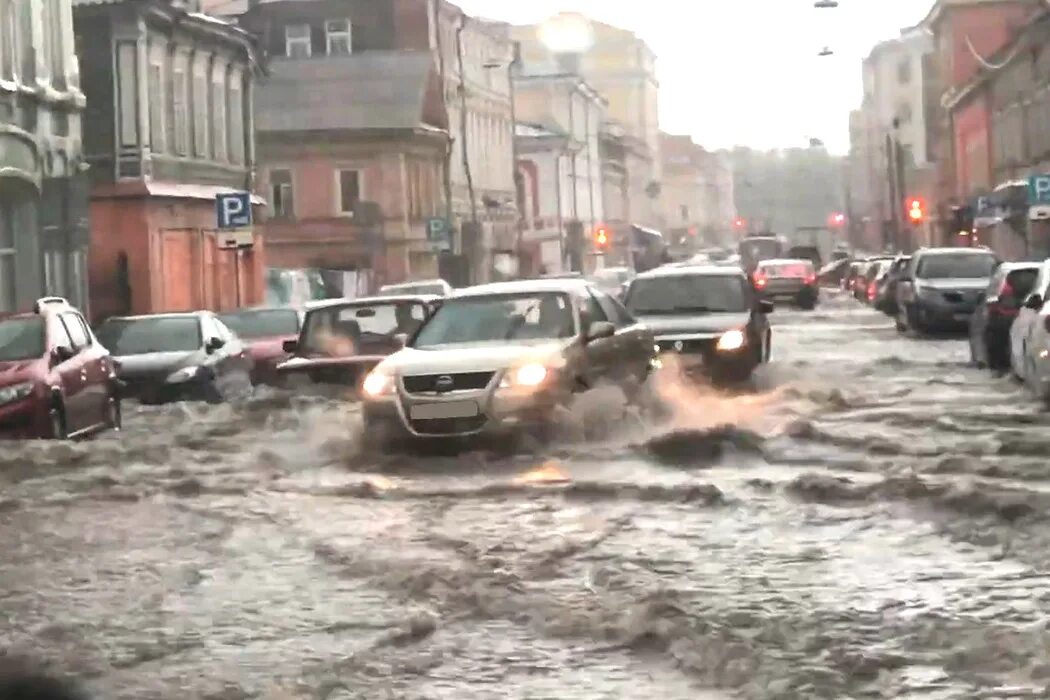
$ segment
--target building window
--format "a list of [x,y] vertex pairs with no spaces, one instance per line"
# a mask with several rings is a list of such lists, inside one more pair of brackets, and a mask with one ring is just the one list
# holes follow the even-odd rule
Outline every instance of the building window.
[[244,164],[245,142],[243,90],[243,78],[240,71],[232,71],[229,78],[229,130],[230,160],[236,164]]
[[49,24],[44,24],[44,34],[50,33],[50,45],[51,53],[50,57],[52,82],[54,86],[64,89],[66,85],[66,55],[67,43],[64,39],[64,32],[65,22],[63,10],[64,6],[62,0],[45,0],[43,5],[47,5],[50,15]]
[[339,199],[338,198],[339,209],[339,213],[346,215],[353,215],[357,204],[361,201],[361,180],[360,171],[354,170],[339,170],[338,175]]
[[312,55],[311,36],[310,26],[306,24],[298,24],[285,26],[285,44],[286,56],[292,58],[308,58]]
[[328,55],[349,55],[352,51],[351,28],[352,26],[349,19],[336,19],[325,21],[326,49]]
[[294,195],[291,171],[287,169],[276,169],[270,171],[270,187],[272,215],[276,218],[294,218]]
[[61,296],[66,297],[64,262],[64,251],[52,249],[44,251],[44,278],[45,290],[48,295]]
[[17,303],[15,274],[16,268],[15,260],[16,256],[14,227],[12,219],[12,210],[10,205],[0,205],[0,311],[14,311]]
[[165,48],[161,46],[156,46],[151,49],[151,58],[149,67],[148,96],[149,101],[150,145],[153,152],[161,152],[165,150],[165,115],[166,75],[164,63],[166,52]]
[[123,146],[138,146],[138,99],[136,87],[137,81],[136,45],[132,42],[121,42],[118,50],[119,94],[120,116],[119,114],[121,142]]
[[905,57],[898,63],[898,82],[903,85],[911,83],[912,71],[912,62],[910,58]]
[[214,160],[222,162],[227,161],[227,123],[226,108],[227,98],[225,80],[225,68],[222,64],[216,63],[213,68],[212,77],[211,112],[213,155]]
[[193,69],[193,94],[194,154],[199,158],[208,158],[209,154],[208,147],[209,143],[208,134],[208,84],[206,72],[206,57],[197,57]]
[[37,67],[42,72],[35,77],[49,82],[51,74],[52,49],[53,37],[51,28],[55,18],[53,13],[52,0],[44,0],[36,6],[39,12],[42,30],[40,34],[40,44],[38,48],[39,54],[42,58]]
[[174,56],[172,70],[172,82],[170,120],[168,127],[168,136],[171,141],[169,149],[176,154],[182,156],[189,155],[190,114],[189,109],[190,100],[189,83],[187,75],[189,58],[187,54],[180,52]]

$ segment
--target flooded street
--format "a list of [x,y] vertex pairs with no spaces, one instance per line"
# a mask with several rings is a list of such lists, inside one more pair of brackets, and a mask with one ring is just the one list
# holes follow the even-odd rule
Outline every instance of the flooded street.
[[753,394],[730,397],[663,386],[674,413],[669,427],[618,430],[600,443],[556,445],[538,455],[368,459],[357,455],[355,409],[340,402],[269,395],[242,407],[126,407],[125,432],[82,443],[5,445],[0,461],[0,598],[3,646],[55,662],[111,698],[660,698],[963,698],[1046,697],[1050,671],[1050,477],[1050,417],[1011,381],[969,368],[966,340],[901,338],[886,317],[839,296],[810,313],[777,308],[771,361]]

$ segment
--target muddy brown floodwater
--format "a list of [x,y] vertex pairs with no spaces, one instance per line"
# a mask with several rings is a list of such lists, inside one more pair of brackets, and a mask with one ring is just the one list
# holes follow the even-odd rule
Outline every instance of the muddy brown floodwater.
[[337,401],[268,395],[238,407],[127,408],[125,434],[82,443],[5,445],[0,457],[0,641],[9,651],[40,657],[84,678],[101,696],[120,699],[361,698],[660,698],[961,698],[1046,697],[1050,670],[1050,478],[1048,416],[1010,381],[968,368],[965,340],[900,338],[885,317],[838,297],[810,313],[777,309],[772,362],[753,393],[727,396],[660,383],[674,410],[669,423],[657,427],[602,414],[591,422],[607,435],[586,443],[568,441],[529,455],[367,459],[356,453],[354,408]]

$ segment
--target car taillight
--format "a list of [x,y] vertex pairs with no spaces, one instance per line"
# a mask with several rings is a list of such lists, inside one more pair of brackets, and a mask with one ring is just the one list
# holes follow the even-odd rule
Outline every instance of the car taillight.
[[805,278],[805,283],[808,285],[815,283],[817,278],[815,274],[808,274]]
[[754,282],[755,286],[760,288],[766,286],[767,282],[767,278],[763,276],[759,277],[755,277]]
[[868,296],[869,300],[875,300],[877,293],[877,286],[875,281],[873,281],[869,284],[868,291]]
[[1014,293],[1013,289],[1009,282],[1004,280],[1004,281],[999,291],[999,298],[1009,298],[1013,297]]

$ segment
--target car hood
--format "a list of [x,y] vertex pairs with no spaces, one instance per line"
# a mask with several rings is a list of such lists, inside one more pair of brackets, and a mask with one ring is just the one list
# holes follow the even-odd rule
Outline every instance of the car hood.
[[984,290],[989,285],[989,278],[947,278],[945,279],[916,279],[916,286],[941,291],[971,291]]
[[172,372],[183,367],[203,362],[203,353],[196,351],[190,352],[181,351],[177,352],[160,352],[143,354],[114,356],[119,368],[119,376],[123,378],[132,378],[153,375],[165,372]]
[[638,316],[639,320],[653,332],[654,336],[658,337],[668,335],[718,333],[728,330],[745,326],[749,320],[749,312],[735,312],[733,313],[713,313],[697,315],[690,315],[686,314],[670,316]]
[[562,357],[571,340],[506,344],[502,343],[477,343],[440,346],[423,350],[406,348],[388,357],[382,364],[396,373],[405,375],[494,371],[531,361],[546,362],[552,357]]
[[46,366],[43,360],[37,359],[28,360],[8,361],[0,362],[0,387],[9,386],[24,382],[37,380],[46,374]]

